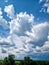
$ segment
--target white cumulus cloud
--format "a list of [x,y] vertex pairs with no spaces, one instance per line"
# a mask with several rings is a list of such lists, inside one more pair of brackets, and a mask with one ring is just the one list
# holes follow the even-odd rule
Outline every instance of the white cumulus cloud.
[[4,10],[7,14],[8,17],[12,19],[16,16],[14,15],[15,13],[13,5],[11,4],[12,5],[5,6]]
[[47,36],[49,32],[49,26],[47,22],[45,22],[43,23],[34,25],[31,30],[31,32],[28,32],[27,30],[26,34],[32,38],[32,40],[36,42],[36,41],[43,40],[46,38],[47,38]]
[[[33,14],[28,14],[25,12],[21,12],[15,16],[14,15],[14,11],[15,13],[13,5],[8,5],[10,6],[6,6],[4,10],[7,14],[12,20],[8,23],[7,22],[7,21],[3,23],[2,20],[4,20],[2,16],[2,18],[0,18],[1,20],[0,25],[4,25],[5,28],[5,25],[10,24],[8,26],[10,30],[9,32],[10,32],[8,36],[5,38],[4,38],[0,36],[0,43],[1,49],[0,47],[1,54],[2,56],[6,55],[7,56],[9,54],[13,54],[18,57],[15,58],[19,58],[22,59],[24,56],[29,55],[33,55],[33,56],[37,53],[41,54],[40,53],[42,54],[43,50],[46,54],[46,52],[49,52],[49,45],[48,47],[49,43],[48,45],[49,41],[49,24],[48,26],[49,23],[47,22],[40,23],[36,24],[34,24],[35,21],[34,20],[35,16],[34,18]],[[42,44],[41,46],[39,45]],[[6,52],[3,52],[4,51]]]

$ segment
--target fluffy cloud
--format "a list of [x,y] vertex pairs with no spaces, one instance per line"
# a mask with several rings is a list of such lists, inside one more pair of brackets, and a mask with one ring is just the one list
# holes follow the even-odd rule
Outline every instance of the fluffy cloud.
[[[41,56],[43,51],[46,52],[44,53],[49,52],[49,45],[48,47],[49,43],[48,45],[49,41],[49,24],[48,26],[49,23],[47,22],[42,23],[34,24],[34,16],[31,14],[26,14],[28,13],[24,12],[25,13],[21,12],[19,14],[15,15],[13,14],[15,13],[13,5],[8,5],[10,6],[6,6],[4,10],[7,14],[12,20],[8,23],[3,17],[1,18],[0,19],[2,19],[0,25],[5,25],[3,26],[2,27],[8,28],[9,27],[10,31],[8,36],[5,38],[4,38],[0,36],[0,43],[1,49],[0,47],[0,52],[3,58],[4,55],[4,57],[8,55],[9,54],[14,54],[15,55],[17,59],[21,59],[25,56],[27,55],[31,56],[35,56],[33,55],[37,54],[36,58],[38,55],[39,54],[41,53]],[[2,22],[2,20],[5,20],[7,22]],[[7,27],[5,26],[6,25],[9,26]]]
[[[17,15],[17,18],[13,20],[11,20],[11,22],[10,22],[10,29],[11,29],[10,34],[11,35],[11,43],[13,43],[14,46],[14,49],[13,50],[15,49],[15,54],[17,55],[18,54],[18,58],[20,58],[20,56],[19,55],[25,56],[25,55],[32,55],[33,54],[34,55],[34,54],[38,54],[39,53],[39,54],[42,53],[44,51],[44,45],[45,45],[45,42],[47,46],[46,40],[47,40],[47,37],[49,33],[49,25],[48,25],[48,22],[40,23],[40,24],[33,25],[34,22],[34,16],[33,15],[30,16],[29,14],[26,14],[26,13],[20,13]],[[49,52],[48,50],[49,50],[49,49],[48,49],[47,51],[44,52],[46,53],[48,51]],[[25,25],[26,25],[26,28],[25,28]],[[30,27],[30,29],[27,28]],[[25,19],[24,17],[26,17]],[[17,25],[17,23],[19,24]],[[27,25],[29,26],[27,27]],[[20,14],[22,14],[20,15]],[[28,24],[26,25],[26,24]],[[16,49],[18,49],[16,50]],[[28,53],[30,53],[28,54]],[[25,15],[25,16],[24,15]],[[24,16],[24,17],[23,17]],[[30,20],[31,20],[31,21]],[[40,42],[40,43],[39,42]],[[21,59],[22,59],[22,58]]]
[[[25,31],[29,30],[30,31],[34,21],[34,16],[32,14],[30,15],[25,12],[26,13],[20,12],[22,13],[17,14],[16,19],[15,19],[10,22],[10,29],[11,29],[10,33],[14,32],[18,34],[16,35],[22,35],[26,32]],[[20,31],[21,31],[21,32],[20,33]]]
[[32,40],[36,42],[40,40],[41,42],[41,40],[45,40],[47,37],[49,30],[49,26],[47,22],[45,22],[43,23],[34,25],[31,30],[31,32],[28,32],[27,30],[26,34],[31,37],[32,37]]
[[14,15],[15,13],[13,5],[7,5],[9,6],[5,6],[4,10],[7,14],[8,17],[12,19],[16,16]]
[[[30,38],[25,35],[25,31],[27,31],[27,30],[30,31],[34,21],[34,16],[32,14],[30,15],[28,14],[26,12],[24,13],[22,12],[18,14],[17,14],[16,18],[12,20],[11,21],[9,24],[10,24],[10,35],[7,38],[2,38],[0,37],[0,44],[2,49],[1,49],[3,54],[3,51],[6,51],[6,53],[5,54],[13,54],[14,53],[16,55],[18,54],[18,58],[20,58],[20,55],[22,55],[24,57],[25,55],[27,55],[28,52],[30,52],[30,48],[31,46],[28,43],[30,41]],[[28,28],[29,27],[29,28]],[[26,44],[26,45],[25,45]],[[33,45],[32,45],[33,46]],[[30,47],[29,46],[30,46]],[[12,51],[13,50],[13,51]],[[4,54],[3,55],[4,55]]]
[[44,53],[45,52],[49,52],[49,35],[48,37],[48,41],[46,41],[42,47],[41,47]]

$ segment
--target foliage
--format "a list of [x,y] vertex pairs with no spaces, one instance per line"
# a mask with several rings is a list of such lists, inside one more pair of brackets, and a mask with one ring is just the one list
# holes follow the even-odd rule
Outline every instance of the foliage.
[[30,59],[30,57],[26,56],[28,57],[24,57],[24,60],[18,61],[16,61],[14,60],[15,56],[13,55],[9,55],[9,56],[4,58],[4,61],[0,61],[0,65],[49,65],[49,61],[38,61]]
[[15,63],[14,57],[16,57],[14,55],[10,55],[7,57],[5,57],[4,61],[4,65],[14,65]]

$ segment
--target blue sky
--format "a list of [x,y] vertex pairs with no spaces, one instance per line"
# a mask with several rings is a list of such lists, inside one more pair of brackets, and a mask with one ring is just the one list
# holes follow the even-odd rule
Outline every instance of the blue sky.
[[2,59],[10,54],[14,54],[17,59],[23,59],[25,55],[26,56],[30,56],[32,59],[39,60],[49,60],[49,0],[0,0],[0,59]]

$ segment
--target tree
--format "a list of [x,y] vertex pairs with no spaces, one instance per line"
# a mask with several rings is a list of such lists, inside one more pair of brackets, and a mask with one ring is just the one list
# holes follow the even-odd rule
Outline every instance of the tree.
[[15,65],[15,59],[14,61],[15,56],[14,55],[10,55],[7,57],[5,57],[4,61],[4,65]]
[[24,60],[22,65],[24,64],[25,65],[31,65],[32,61],[30,58],[31,57],[26,56],[28,57],[24,57]]
[[15,56],[13,55],[9,55],[8,58],[9,62],[10,60],[10,65],[14,65],[15,63],[15,59],[14,61]]

